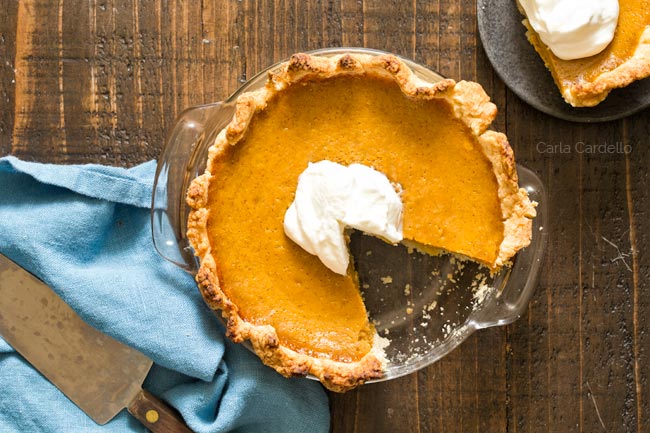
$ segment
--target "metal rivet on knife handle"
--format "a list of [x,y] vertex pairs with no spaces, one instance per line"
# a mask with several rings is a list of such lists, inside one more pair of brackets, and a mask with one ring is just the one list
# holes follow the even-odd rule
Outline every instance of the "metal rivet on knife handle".
[[153,410],[148,410],[145,415],[146,419],[149,423],[156,423],[159,419],[159,415],[157,411]]

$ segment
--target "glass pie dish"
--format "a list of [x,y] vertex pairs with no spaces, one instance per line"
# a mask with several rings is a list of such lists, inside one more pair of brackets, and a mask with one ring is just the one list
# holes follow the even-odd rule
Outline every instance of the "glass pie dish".
[[[350,246],[368,314],[380,336],[387,338],[391,342],[385,350],[388,362],[381,380],[396,378],[413,372],[434,362],[447,354],[478,329],[511,323],[525,311],[536,284],[546,242],[546,199],[542,183],[536,174],[518,165],[519,183],[538,204],[538,215],[533,222],[532,243],[514,257],[512,265],[493,275],[485,268],[471,261],[462,261],[452,254],[426,255],[402,245],[392,246],[378,239],[356,232],[351,236]],[[153,243],[162,257],[191,273],[198,271],[198,264],[186,235],[187,220],[190,208],[185,204],[185,194],[192,180],[204,172],[208,149],[218,134],[233,118],[236,98],[243,93],[261,88],[266,82],[268,72],[280,66],[280,62],[259,73],[224,101],[191,108],[182,113],[165,146],[158,162],[151,210]],[[406,59],[401,59],[422,79],[431,83],[442,80],[442,76]],[[380,51],[357,48],[335,48],[309,52],[323,56],[347,53],[384,54]]]

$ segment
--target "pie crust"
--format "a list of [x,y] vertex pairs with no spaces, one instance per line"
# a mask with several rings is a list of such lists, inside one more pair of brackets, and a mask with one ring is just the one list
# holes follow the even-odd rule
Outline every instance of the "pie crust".
[[[605,99],[612,90],[628,86],[635,81],[643,79],[650,76],[650,26],[647,26],[641,34],[637,44],[630,57],[612,69],[607,68],[590,80],[565,80],[554,70],[553,63],[558,62],[568,63],[572,62],[577,64],[581,59],[574,61],[564,61],[557,58],[541,40],[527,19],[523,19],[523,23],[527,30],[526,36],[553,75],[554,80],[566,102],[575,107],[592,107],[597,105]],[[520,12],[525,16],[524,10],[518,2]],[[626,25],[619,20],[619,26]],[[648,14],[647,10],[642,13]]]
[[274,327],[269,325],[256,325],[245,320],[238,314],[239,309],[223,291],[219,279],[219,265],[210,245],[208,221],[209,213],[209,184],[220,174],[215,171],[215,163],[226,149],[239,143],[256,113],[263,111],[274,95],[306,79],[327,79],[348,75],[378,77],[395,81],[405,95],[416,100],[445,99],[452,108],[454,116],[465,124],[480,144],[482,150],[491,163],[498,186],[498,195],[504,227],[503,238],[495,262],[485,264],[494,271],[507,264],[517,251],[530,243],[532,219],[535,215],[535,203],[530,201],[525,190],[519,188],[513,153],[505,135],[487,129],[497,114],[496,108],[480,85],[476,83],[446,79],[433,84],[422,81],[398,58],[392,55],[343,54],[330,57],[322,57],[299,53],[269,73],[267,84],[261,89],[238,96],[234,118],[219,134],[209,151],[206,172],[192,182],[187,194],[187,202],[192,209],[189,218],[187,235],[200,261],[200,268],[196,276],[198,286],[207,304],[216,311],[220,309],[227,324],[227,334],[235,343],[249,340],[255,352],[263,362],[286,376],[304,376],[310,374],[316,377],[329,389],[339,392],[351,389],[368,380],[381,378],[386,361],[382,349],[382,339],[375,334],[373,348],[364,356],[355,362],[342,362],[302,353],[281,344]]

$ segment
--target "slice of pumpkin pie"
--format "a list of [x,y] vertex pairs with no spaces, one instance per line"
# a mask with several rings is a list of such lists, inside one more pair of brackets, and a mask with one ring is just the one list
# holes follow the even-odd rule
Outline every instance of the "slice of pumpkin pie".
[[[575,107],[592,107],[603,101],[613,89],[625,87],[636,81],[650,76],[650,0],[619,0],[619,12],[613,39],[603,50],[596,54],[587,57],[566,60],[559,57],[543,42],[541,37],[534,29],[529,19],[524,19],[523,23],[527,30],[526,36],[544,62],[566,102]],[[525,15],[525,9],[518,0],[519,10]]]

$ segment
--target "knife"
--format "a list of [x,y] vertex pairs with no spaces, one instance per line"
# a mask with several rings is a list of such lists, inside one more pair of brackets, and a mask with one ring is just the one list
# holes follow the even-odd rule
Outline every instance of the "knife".
[[5,256],[0,253],[0,335],[19,353],[92,419],[102,426],[125,408],[146,427],[155,433],[175,432],[192,433],[179,414],[165,403],[142,388],[142,384],[152,365],[152,361],[140,352],[123,344],[85,323],[51,288]]

